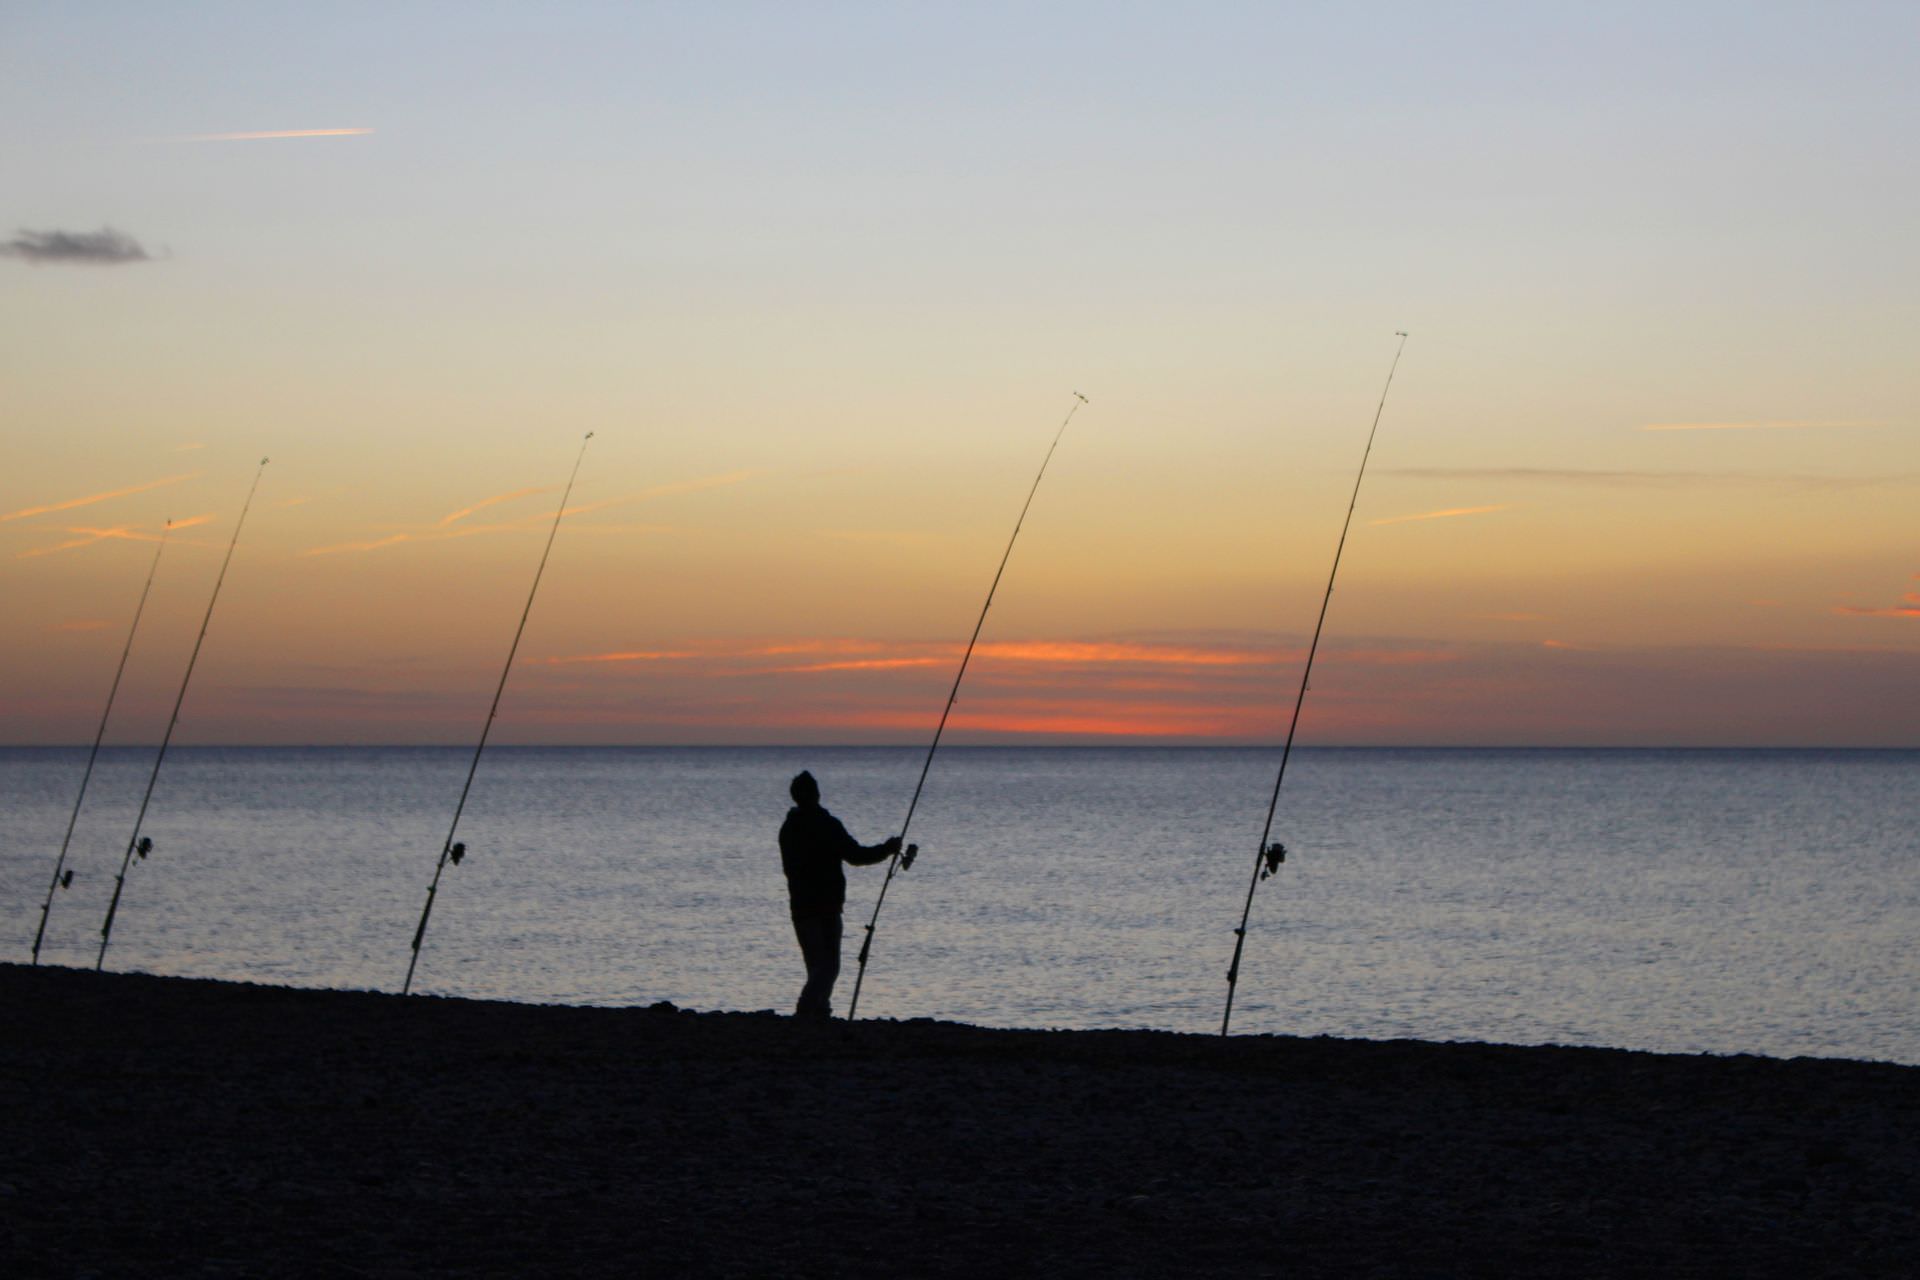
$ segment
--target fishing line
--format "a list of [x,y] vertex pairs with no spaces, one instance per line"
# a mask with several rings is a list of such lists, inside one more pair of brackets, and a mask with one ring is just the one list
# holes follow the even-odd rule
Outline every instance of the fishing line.
[[48,892],[41,911],[32,950],[32,963],[37,965],[51,906],[56,890],[71,884],[73,873],[63,871],[70,843],[80,812],[118,689],[171,526],[170,518],[163,527],[133,618],[90,751],[70,820],[60,847]]
[[1312,667],[1325,622],[1335,580],[1365,471],[1395,371],[1408,335],[1397,330],[1399,342],[1377,406],[1334,557],[1319,616],[1302,673],[1299,689],[1256,855],[1239,925],[1234,931],[1236,939],[1227,976],[1228,986],[1220,1033],[1227,1035],[1253,898],[1259,883],[1274,874],[1285,857],[1285,846],[1277,842],[1269,844],[1279,796],[1298,725]]
[[174,706],[148,781],[101,930],[101,939],[96,961],[96,972],[102,968],[113,925],[131,862],[137,852],[143,862],[153,848],[153,841],[141,835],[141,829],[161,767],[166,755],[179,715],[224,579],[257,488],[269,459],[263,457],[257,469],[216,579],[203,621],[192,650]]
[[449,861],[457,865],[465,855],[465,846],[453,840],[474,780],[478,765],[496,716],[503,692],[549,556],[587,447],[594,434],[589,431],[584,438],[558,507],[507,657],[442,849],[411,944],[411,955],[401,994],[408,994],[442,875]]
[[1074,391],[1074,401],[1056,433],[1031,486],[993,579],[975,627],[967,645],[924,761],[923,766],[899,834],[902,845],[893,855],[870,917],[858,957],[858,970],[847,1016],[850,1022],[856,1015],[858,1001],[868,962],[878,916],[896,872],[910,866],[917,848],[904,844],[912,818],[970,658],[1017,538],[1048,465],[1068,425],[1079,408],[1091,402],[1083,395]]

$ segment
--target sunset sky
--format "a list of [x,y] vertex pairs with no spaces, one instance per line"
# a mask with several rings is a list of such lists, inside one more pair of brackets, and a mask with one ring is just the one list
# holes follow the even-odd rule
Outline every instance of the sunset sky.
[[1401,328],[1408,341],[1355,517],[1302,730],[1302,743],[1920,746],[1920,9],[1909,3],[1524,5],[25,5],[0,8],[0,743],[89,741],[162,523],[176,520],[107,741],[157,742],[254,466],[270,456],[183,714],[180,743],[470,742],[479,728],[579,441],[595,431],[502,707],[497,743],[924,742],[1027,487],[1076,390],[1085,392],[1014,553],[949,732],[965,742],[1270,743],[1281,738],[1368,425]]

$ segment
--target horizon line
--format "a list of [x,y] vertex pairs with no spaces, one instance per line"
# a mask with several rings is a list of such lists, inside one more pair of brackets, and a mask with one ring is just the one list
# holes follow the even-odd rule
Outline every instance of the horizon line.
[[[1697,743],[1664,744],[1576,743],[1403,743],[1336,743],[1298,744],[1293,750],[1550,751],[1840,751],[1920,752],[1920,742],[1906,745],[1791,743],[1731,744]],[[551,743],[488,743],[492,750],[925,750],[924,744],[912,742],[650,743],[555,742]],[[952,750],[1152,750],[1233,751],[1282,750],[1279,742],[1198,742],[1183,740],[1159,743],[1134,741],[1042,742],[1031,741],[942,743]],[[242,742],[179,744],[180,750],[471,750],[471,742],[371,742],[253,743]],[[0,750],[85,750],[91,745],[84,742],[0,743]],[[102,749],[158,749],[159,742],[102,743]]]

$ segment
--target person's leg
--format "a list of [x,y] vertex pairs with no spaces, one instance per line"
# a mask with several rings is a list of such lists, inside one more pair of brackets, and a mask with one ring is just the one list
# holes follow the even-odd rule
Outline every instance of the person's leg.
[[836,914],[822,919],[820,931],[819,992],[819,1007],[822,1015],[831,1019],[833,1012],[831,998],[840,971],[843,933],[841,915]]
[[842,941],[842,925],[840,915],[829,915],[798,917],[794,919],[795,930],[807,969],[807,978],[795,1010],[796,1016],[826,1018],[831,1017],[831,994],[839,972]]

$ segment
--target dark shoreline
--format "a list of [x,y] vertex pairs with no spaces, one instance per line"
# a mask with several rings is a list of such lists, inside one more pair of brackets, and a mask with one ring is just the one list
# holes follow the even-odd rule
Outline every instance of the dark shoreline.
[[1920,1258],[1920,1067],[1841,1060],[1659,1055],[1616,1050],[1112,1032],[1005,1031],[929,1022],[806,1026],[773,1015],[533,1006],[0,965],[0,1270],[9,1276],[310,1275],[1199,1273],[1708,1275],[1913,1274]]

